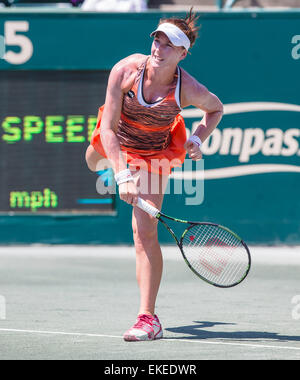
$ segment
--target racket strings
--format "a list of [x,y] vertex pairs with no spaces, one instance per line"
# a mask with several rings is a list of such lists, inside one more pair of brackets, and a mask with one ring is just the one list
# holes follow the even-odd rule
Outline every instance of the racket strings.
[[193,226],[186,231],[182,239],[182,247],[186,258],[194,270],[202,277],[211,282],[221,286],[230,286],[240,281],[245,275],[249,266],[248,256],[242,243],[235,235],[224,229],[218,226],[203,224]]

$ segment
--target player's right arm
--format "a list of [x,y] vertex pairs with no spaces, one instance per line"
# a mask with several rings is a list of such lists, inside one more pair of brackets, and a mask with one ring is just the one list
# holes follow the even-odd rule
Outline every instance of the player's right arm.
[[[119,141],[116,133],[120,119],[124,95],[129,91],[132,86],[136,70],[135,58],[131,56],[126,58],[115,65],[111,71],[108,82],[105,105],[101,121],[101,141],[106,154],[112,165],[115,174],[127,169],[127,164],[122,154]],[[120,184],[119,189],[120,198],[126,202],[135,205],[137,202],[137,190],[135,184],[131,181]]]

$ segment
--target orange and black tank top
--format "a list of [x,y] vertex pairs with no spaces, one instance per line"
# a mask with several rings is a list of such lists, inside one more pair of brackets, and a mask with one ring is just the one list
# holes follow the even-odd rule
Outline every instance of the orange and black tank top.
[[168,93],[164,98],[154,103],[147,103],[143,96],[143,85],[145,69],[148,58],[138,69],[136,77],[133,86],[124,97],[122,108],[121,116],[118,127],[117,135],[121,145],[129,151],[143,151],[144,155],[148,150],[150,155],[154,151],[160,151],[166,149],[170,143],[171,137],[171,129],[176,117],[181,111],[180,101],[181,71],[178,66]]

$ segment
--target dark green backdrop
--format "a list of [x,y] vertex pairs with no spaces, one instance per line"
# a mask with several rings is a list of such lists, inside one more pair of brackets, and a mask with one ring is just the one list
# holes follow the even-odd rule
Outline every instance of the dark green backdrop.
[[[225,115],[216,133],[204,145],[206,174],[204,201],[201,205],[185,205],[187,195],[166,195],[164,206],[165,212],[180,217],[205,221],[213,221],[229,226],[251,244],[300,244],[300,152],[299,148],[300,120],[300,12],[234,12],[208,13],[201,15],[200,37],[182,66],[219,97],[225,106]],[[0,70],[110,70],[117,61],[126,56],[137,52],[149,54],[151,45],[150,33],[164,14],[157,12],[138,14],[112,14],[82,13],[77,10],[58,12],[41,11],[33,13],[19,10],[14,11],[0,11],[0,34],[6,33],[6,53],[14,57],[0,60]],[[0,216],[0,243],[131,243],[130,207],[117,200],[117,216],[77,215],[42,215],[36,214],[25,216],[4,214]],[[184,114],[187,126],[190,130],[194,122],[201,120],[201,115],[186,110]],[[10,42],[13,34],[25,36],[24,50]],[[95,98],[92,113],[96,114],[105,94],[99,90],[99,101]],[[159,238],[164,243],[172,243],[167,233],[161,229]],[[3,138],[0,142],[0,149],[5,149]],[[87,145],[86,141],[81,143],[83,151]],[[1,111],[1,124],[6,115]],[[2,171],[0,181],[6,180]],[[83,104],[86,99],[82,93]]]

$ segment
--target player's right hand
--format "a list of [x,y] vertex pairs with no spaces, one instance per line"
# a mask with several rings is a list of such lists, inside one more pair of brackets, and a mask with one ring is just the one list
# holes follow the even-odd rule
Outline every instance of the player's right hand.
[[138,201],[138,191],[136,186],[134,182],[132,181],[127,181],[129,182],[125,182],[119,185],[119,193],[120,199],[133,206],[136,206]]

